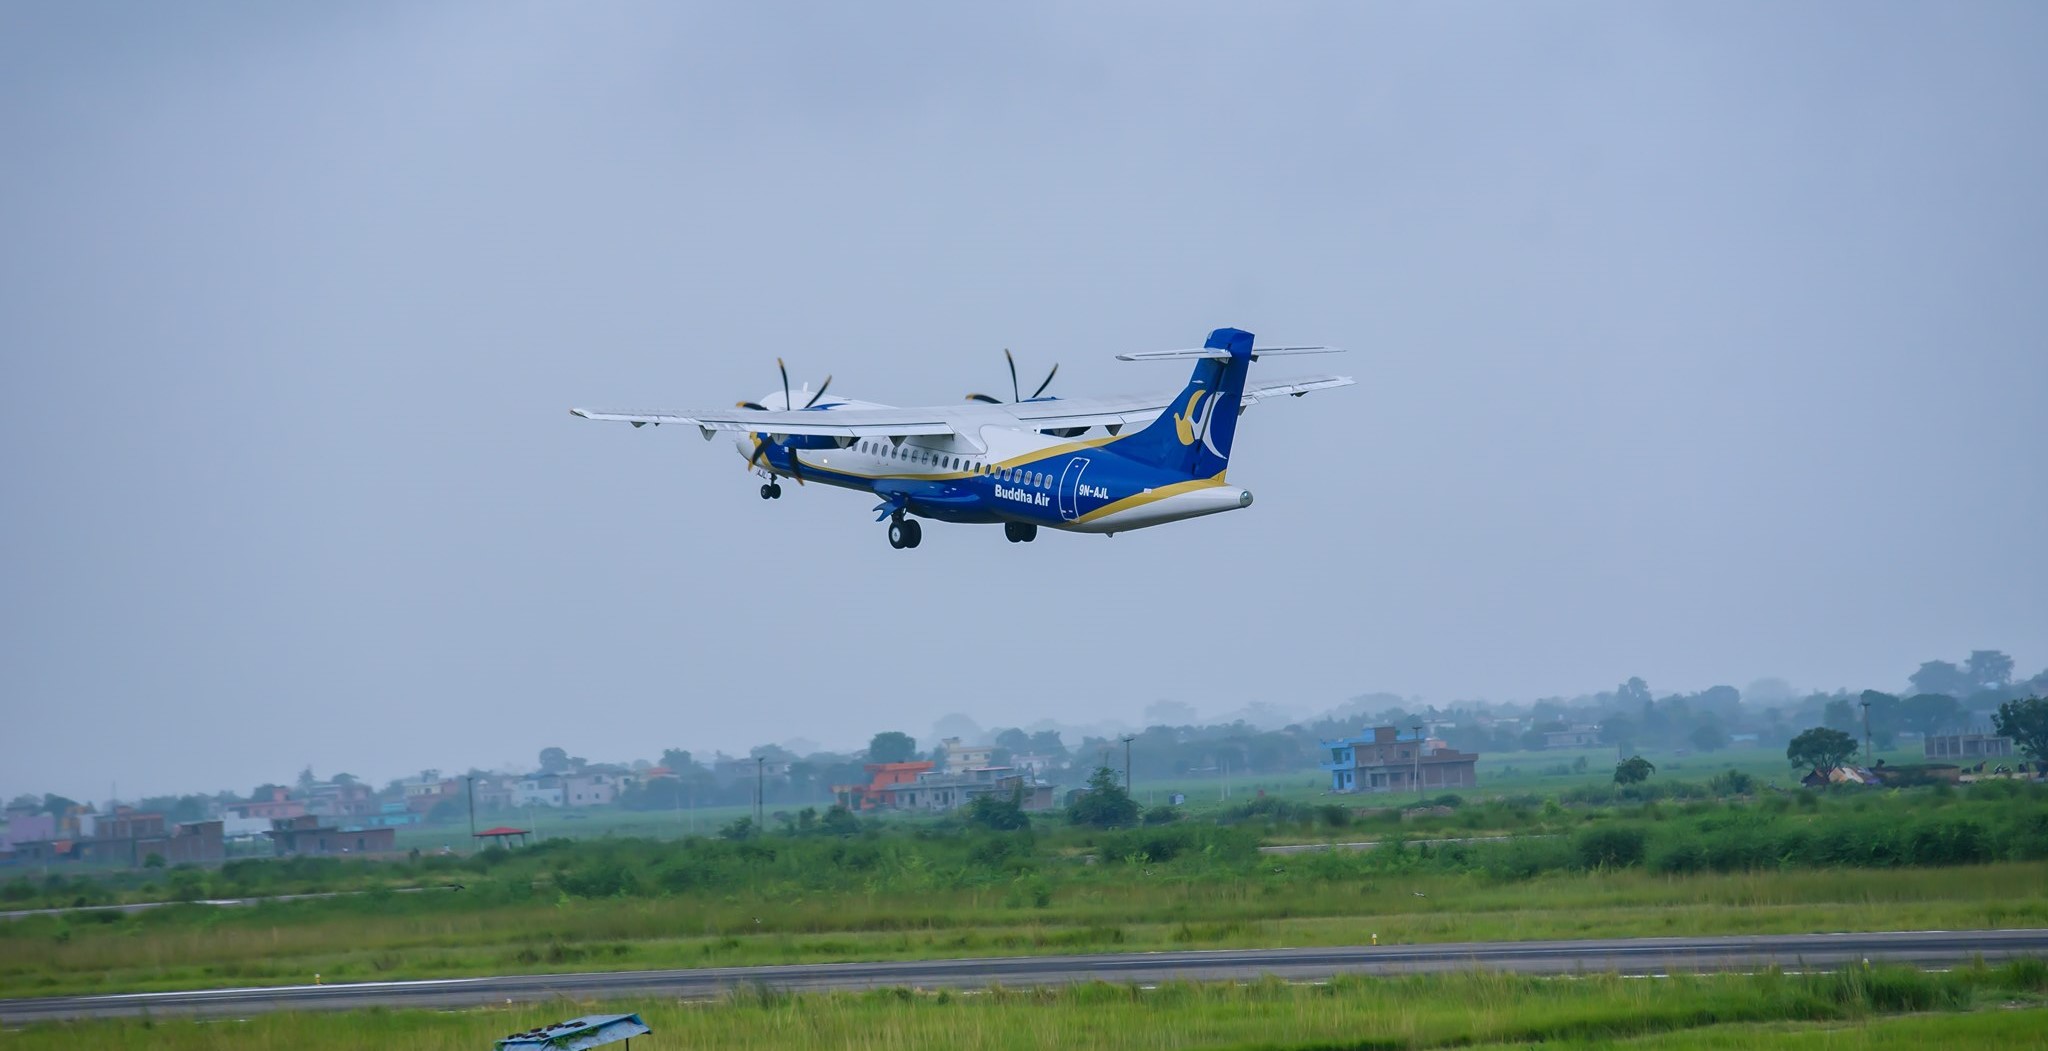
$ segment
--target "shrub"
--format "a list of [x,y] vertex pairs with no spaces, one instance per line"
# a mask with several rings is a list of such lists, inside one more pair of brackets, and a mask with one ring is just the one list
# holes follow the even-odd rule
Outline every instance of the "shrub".
[[1644,857],[1647,834],[1641,826],[1618,824],[1605,824],[1583,830],[1575,839],[1573,845],[1581,864],[1588,868],[1622,868],[1640,864]]

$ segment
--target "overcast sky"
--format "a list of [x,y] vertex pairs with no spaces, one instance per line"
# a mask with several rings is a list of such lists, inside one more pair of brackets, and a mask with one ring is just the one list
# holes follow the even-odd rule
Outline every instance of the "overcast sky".
[[[1802,687],[1899,687],[1921,660],[2001,647],[2030,675],[2048,663],[2048,438],[2048,6],[1858,3],[1263,5],[8,4],[0,7],[0,679],[0,793],[215,790],[343,768],[370,779],[531,760],[543,744],[621,760],[800,737],[842,748],[958,710],[987,725],[1126,716],[1168,698],[1214,713],[1262,700],[1312,710],[1372,689],[1442,701],[1586,693],[1641,674],[1658,693],[1779,675]],[[1188,346],[1223,324],[1352,353],[1259,364],[1266,378],[1335,367],[1360,383],[1247,413],[1229,476],[1258,495],[1251,510],[1108,538],[933,525],[916,551],[891,551],[863,495],[813,487],[764,503],[728,441],[572,419],[568,407],[716,407],[775,387],[774,358],[846,395],[914,406],[1004,386],[1003,347],[1068,395],[1179,388],[1183,366],[1114,363],[1114,353]]]

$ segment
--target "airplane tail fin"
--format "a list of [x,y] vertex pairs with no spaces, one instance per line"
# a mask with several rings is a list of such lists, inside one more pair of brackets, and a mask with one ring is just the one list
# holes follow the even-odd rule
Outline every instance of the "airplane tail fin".
[[1146,464],[1182,472],[1196,478],[1220,477],[1226,471],[1253,350],[1253,334],[1232,327],[1213,330],[1203,347],[1208,353],[1198,358],[1188,384],[1152,424],[1116,443],[1117,453]]

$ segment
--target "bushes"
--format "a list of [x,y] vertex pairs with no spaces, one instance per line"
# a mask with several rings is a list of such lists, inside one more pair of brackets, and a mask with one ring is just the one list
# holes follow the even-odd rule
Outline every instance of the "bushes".
[[1146,828],[1103,836],[1100,841],[1100,857],[1107,862],[1137,859],[1153,863],[1164,863],[1185,855],[1200,854],[1220,862],[1244,862],[1256,857],[1258,842],[1255,836],[1236,828],[1188,823],[1162,827]]
[[1590,869],[1630,867],[1640,863],[1644,857],[1648,834],[1645,828],[1636,825],[1610,824],[1584,829],[1574,840],[1573,847],[1581,865]]

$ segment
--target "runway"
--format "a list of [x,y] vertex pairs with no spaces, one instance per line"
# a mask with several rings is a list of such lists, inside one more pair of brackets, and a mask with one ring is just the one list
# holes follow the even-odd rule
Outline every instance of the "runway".
[[1821,969],[1883,961],[1933,967],[2048,953],[2048,929],[1896,932],[1811,935],[1465,943],[1048,956],[521,975],[476,978],[0,1000],[0,1022],[150,1015],[240,1016],[277,1010],[331,1010],[369,1007],[444,1008],[559,999],[590,1000],[653,996],[682,999],[707,999],[739,986],[795,991],[856,990],[883,987],[1043,986],[1092,981],[1151,984],[1164,981],[1248,979],[1267,976],[1306,981],[1341,974],[1398,974],[1480,969],[1536,974],[1605,973],[1640,975],[1751,969],[1775,964],[1790,969]]

